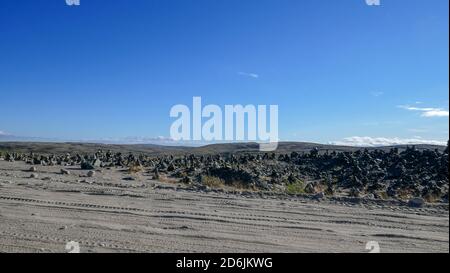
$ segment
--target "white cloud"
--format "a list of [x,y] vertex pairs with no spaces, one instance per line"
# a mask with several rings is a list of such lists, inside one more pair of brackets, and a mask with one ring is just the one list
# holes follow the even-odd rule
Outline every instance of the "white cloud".
[[11,135],[3,131],[0,131],[0,136],[6,136]]
[[437,109],[434,110],[426,111],[421,115],[424,117],[449,117],[449,111],[445,110]]
[[366,147],[374,147],[385,146],[402,145],[425,144],[439,145],[443,145],[443,146],[447,145],[447,141],[433,140],[429,140],[423,139],[419,137],[409,138],[396,138],[374,137],[368,137],[352,136],[354,137],[349,137],[342,139],[344,140],[330,142],[330,144],[337,145],[349,146]]
[[401,105],[397,107],[411,111],[416,111],[421,112],[421,116],[424,117],[449,117],[449,111],[442,108],[434,108],[428,107],[430,108],[414,107],[406,105]]
[[239,75],[247,77],[255,78],[255,79],[259,78],[259,75],[254,73],[240,72],[238,72]]

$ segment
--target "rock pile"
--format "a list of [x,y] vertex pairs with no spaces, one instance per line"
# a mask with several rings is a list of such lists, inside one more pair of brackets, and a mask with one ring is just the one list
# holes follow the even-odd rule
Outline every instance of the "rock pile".
[[359,150],[355,152],[319,152],[318,148],[305,153],[293,152],[289,154],[263,153],[248,153],[205,155],[188,155],[175,157],[171,155],[153,157],[145,155],[114,153],[110,151],[99,151],[91,155],[69,154],[48,156],[33,154],[6,153],[0,156],[7,161],[21,160],[34,165],[44,165],[79,166],[84,170],[90,170],[89,176],[94,176],[94,169],[119,167],[126,168],[132,173],[144,171],[152,175],[155,180],[162,176],[177,179],[182,183],[201,184],[202,177],[207,176],[219,178],[227,186],[239,185],[244,188],[271,191],[279,191],[293,184],[302,186],[298,193],[303,193],[332,195],[338,193],[344,193],[352,197],[367,196],[374,198],[392,198],[401,199],[422,198],[427,201],[441,201],[448,202],[449,178],[448,159],[448,147],[442,152],[435,150],[418,150],[413,146],[401,152],[395,147],[389,151],[377,150]]

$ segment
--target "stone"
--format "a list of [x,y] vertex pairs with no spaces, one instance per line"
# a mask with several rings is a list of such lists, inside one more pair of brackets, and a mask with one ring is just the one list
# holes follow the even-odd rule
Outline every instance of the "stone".
[[38,175],[34,173],[33,172],[30,176],[30,178],[34,178],[34,179],[38,178]]
[[361,193],[361,191],[360,190],[356,188],[352,188],[351,190],[350,188],[349,196],[354,197],[359,197]]
[[315,188],[313,184],[314,183],[309,183],[305,186],[304,191],[307,193],[311,194],[315,192]]
[[154,173],[153,179],[156,180],[157,180],[161,177],[160,176],[158,169],[156,169]]
[[60,170],[61,174],[66,175],[70,175],[70,171],[69,171],[65,169],[62,169]]
[[202,185],[198,186],[198,189],[201,191],[208,191],[211,189],[207,186],[205,185]]
[[369,199],[375,199],[375,195],[371,193],[370,193],[366,195],[366,198]]
[[444,203],[447,203],[448,205],[449,201],[449,196],[447,192],[446,194],[443,195],[445,196],[443,196],[441,201]]
[[192,183],[192,179],[189,177],[187,176],[182,178],[181,177],[180,182],[183,183],[187,184]]
[[425,204],[425,200],[421,198],[413,198],[408,201],[408,205],[409,207],[413,207],[417,208],[421,207]]
[[[343,152],[329,151],[318,152],[317,148],[310,152],[299,152],[260,154],[241,152],[222,156],[216,154],[198,156],[191,154],[180,156],[163,155],[153,156],[131,154],[129,155],[100,150],[94,153],[82,155],[78,154],[62,154],[42,155],[33,153],[25,154],[10,152],[0,152],[0,159],[22,161],[32,165],[25,168],[24,172],[39,173],[41,166],[55,165],[64,166],[78,166],[87,171],[79,176],[84,178],[99,174],[102,168],[114,169],[115,167],[128,168],[133,165],[145,168],[154,179],[168,177],[177,179],[196,188],[195,179],[205,175],[219,177],[232,188],[252,189],[256,191],[281,192],[285,190],[286,183],[293,183],[297,180],[309,182],[303,190],[312,196],[323,190],[326,196],[333,196],[337,193],[343,193],[352,191],[352,195],[364,198],[387,198],[398,199],[404,197],[405,193],[412,197],[420,197],[431,202],[448,202],[448,162],[448,144],[446,151],[414,148],[400,149],[394,148],[389,151],[369,149]],[[14,174],[11,178],[17,178]]]
[[80,166],[82,170],[92,170],[96,168],[91,164],[87,162],[82,162]]
[[314,199],[321,200],[319,199],[324,199],[325,197],[325,196],[324,192],[320,192],[314,195]]
[[87,173],[87,177],[91,177],[95,176],[95,172],[94,171],[90,171]]
[[101,163],[102,164],[101,160],[97,159],[92,163],[92,164],[94,168],[97,167],[101,167]]

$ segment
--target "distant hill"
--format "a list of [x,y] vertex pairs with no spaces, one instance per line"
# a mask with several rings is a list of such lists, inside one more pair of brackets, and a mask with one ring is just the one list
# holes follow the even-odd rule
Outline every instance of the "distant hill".
[[[170,154],[174,155],[191,154],[216,154],[239,153],[255,153],[259,152],[259,145],[256,143],[238,143],[214,144],[198,147],[174,146],[166,146],[150,144],[137,144],[131,145],[84,143],[74,143],[68,142],[64,143],[42,142],[0,142],[0,151],[16,152],[27,153],[31,152],[43,154],[79,153],[82,154],[92,153],[100,150],[111,150],[112,152],[131,153],[137,153],[151,155]],[[331,145],[302,142],[280,142],[275,153],[307,152],[317,147],[320,151],[355,151],[365,149],[372,150],[376,149],[381,150],[388,150],[393,147],[397,147],[401,150],[406,149],[406,145],[379,147],[366,147],[368,148]],[[420,150],[427,149],[444,151],[445,146],[420,144],[414,146]]]

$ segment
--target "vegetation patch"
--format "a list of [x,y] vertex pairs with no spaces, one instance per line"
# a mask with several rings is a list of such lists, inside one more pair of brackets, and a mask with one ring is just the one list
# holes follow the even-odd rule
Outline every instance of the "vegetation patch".
[[291,194],[301,194],[305,193],[304,187],[305,189],[304,182],[300,180],[297,180],[289,184],[287,184],[286,189],[286,193]]
[[224,180],[223,180],[220,178],[214,176],[202,175],[201,178],[201,183],[206,186],[213,188],[222,188],[225,184]]

